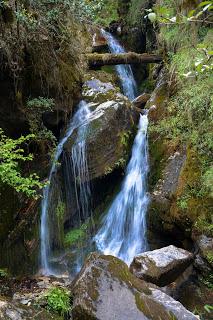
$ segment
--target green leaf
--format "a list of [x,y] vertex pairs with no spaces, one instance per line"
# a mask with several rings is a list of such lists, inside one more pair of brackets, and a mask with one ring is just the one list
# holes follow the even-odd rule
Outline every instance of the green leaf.
[[205,1],[201,2],[198,6],[199,7],[203,7],[209,4],[213,4],[213,1]]
[[213,306],[211,305],[205,305],[204,308],[208,313],[211,313],[212,309],[213,311]]
[[190,12],[189,10],[188,17],[189,18],[191,18],[194,14],[196,11],[197,10],[191,10]]

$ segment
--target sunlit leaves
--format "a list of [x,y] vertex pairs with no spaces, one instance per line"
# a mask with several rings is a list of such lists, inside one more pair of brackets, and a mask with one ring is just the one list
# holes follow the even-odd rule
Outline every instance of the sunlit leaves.
[[34,173],[27,176],[23,176],[19,166],[20,162],[32,161],[33,157],[32,154],[25,155],[24,144],[28,143],[35,136],[32,134],[25,136],[22,136],[16,140],[6,137],[0,128],[0,180],[4,183],[14,188],[18,192],[23,193],[29,197],[33,197],[35,198],[38,196],[37,191],[45,185],[39,181],[39,177]]

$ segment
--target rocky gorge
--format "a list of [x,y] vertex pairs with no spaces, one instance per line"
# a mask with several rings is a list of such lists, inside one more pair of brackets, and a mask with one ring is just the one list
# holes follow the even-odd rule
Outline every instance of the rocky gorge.
[[[213,306],[212,281],[213,254],[212,219],[213,204],[212,199],[212,77],[211,70],[203,71],[206,65],[211,68],[211,46],[212,32],[211,1],[177,1],[174,6],[167,1],[107,0],[85,2],[82,7],[79,1],[63,1],[3,2],[0,6],[0,58],[1,63],[0,90],[1,163],[0,170],[0,319],[130,319],[211,319]],[[203,8],[204,22],[193,21]],[[42,262],[42,245],[45,246],[46,264]],[[173,16],[180,18],[180,26],[171,20]],[[43,239],[39,221],[45,222]],[[19,137],[31,135],[27,140],[18,141]],[[183,21],[186,16],[192,21],[185,25]],[[198,58],[202,67],[196,70]],[[154,15],[156,20],[152,21],[148,14]]]

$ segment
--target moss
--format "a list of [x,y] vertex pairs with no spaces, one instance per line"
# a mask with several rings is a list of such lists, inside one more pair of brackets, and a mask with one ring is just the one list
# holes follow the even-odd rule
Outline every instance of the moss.
[[139,310],[145,314],[146,313],[146,309],[145,304],[139,293],[136,293],[135,296],[135,302]]
[[194,231],[199,234],[204,234],[210,237],[213,237],[213,224],[211,210],[210,212],[211,207],[209,207],[209,209],[207,213],[200,215],[200,212],[199,215],[195,221],[193,227]]
[[111,256],[104,256],[104,259],[108,261],[108,265],[107,269],[108,269],[111,275],[120,281],[125,283],[128,287],[133,285],[138,291],[142,292],[147,295],[151,295],[152,293],[150,289],[148,287],[145,282],[143,282],[130,273],[130,272],[127,265],[123,262],[116,258]]
[[159,180],[161,178],[164,166],[165,166],[166,160],[166,146],[162,139],[154,139],[154,137],[153,135],[150,139],[149,148],[150,157],[151,161],[151,168],[149,178],[149,185],[150,189],[154,189],[153,188]]
[[80,228],[76,228],[71,230],[67,233],[66,232],[64,240],[65,246],[71,246],[83,241],[86,237],[88,227],[88,223],[85,223],[81,225]]
[[206,255],[206,258],[208,262],[212,265],[213,265],[213,252],[209,251],[208,251]]

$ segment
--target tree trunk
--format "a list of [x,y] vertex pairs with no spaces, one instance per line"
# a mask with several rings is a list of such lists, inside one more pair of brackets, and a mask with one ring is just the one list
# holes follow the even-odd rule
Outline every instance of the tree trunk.
[[139,64],[156,63],[160,63],[162,60],[162,56],[154,54],[149,54],[145,53],[143,54],[139,54],[132,52],[128,52],[130,53],[112,54],[108,53],[102,54],[94,53],[90,54],[86,54],[86,55],[88,62],[89,67],[92,68],[100,67],[105,65],[109,65],[130,64]]

